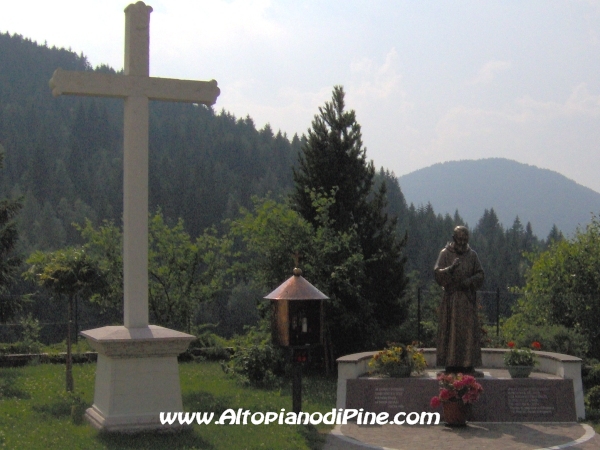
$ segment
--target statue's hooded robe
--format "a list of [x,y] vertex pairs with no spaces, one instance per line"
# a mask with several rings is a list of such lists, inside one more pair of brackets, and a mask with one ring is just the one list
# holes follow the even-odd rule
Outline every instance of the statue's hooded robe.
[[[467,250],[459,254],[453,242],[447,245],[440,253],[434,269],[435,281],[444,288],[444,294],[439,311],[439,323],[437,343],[437,366],[448,367],[470,367],[481,366],[481,330],[478,315],[476,292],[484,282],[484,273],[477,255],[467,244]],[[446,270],[457,257],[461,264],[452,271]]]

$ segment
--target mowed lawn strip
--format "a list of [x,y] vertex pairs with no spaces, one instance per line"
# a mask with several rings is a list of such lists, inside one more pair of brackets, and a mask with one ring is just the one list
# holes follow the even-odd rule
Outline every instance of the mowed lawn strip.
[[[86,423],[77,423],[82,411],[93,403],[95,364],[74,365],[75,395],[65,393],[65,369],[63,365],[42,364],[16,368],[0,368],[0,448],[57,449],[280,449],[305,449],[320,448],[325,439],[322,433],[332,428],[322,425],[317,427],[298,425],[194,425],[187,433],[144,433],[133,435],[99,433]],[[224,374],[218,363],[180,363],[180,376],[185,412],[215,412],[213,423],[227,408],[249,410],[253,412],[290,412],[292,404],[290,383],[286,381],[281,389],[267,390],[243,387]],[[329,413],[335,406],[335,379],[306,375],[303,380],[303,411]]]

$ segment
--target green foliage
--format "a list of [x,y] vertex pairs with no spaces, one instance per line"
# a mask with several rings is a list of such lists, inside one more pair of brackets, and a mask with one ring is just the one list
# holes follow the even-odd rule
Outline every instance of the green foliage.
[[375,175],[374,180],[374,187],[373,191],[377,192],[384,186],[386,196],[386,200],[384,208],[384,212],[390,217],[397,217],[397,229],[399,236],[403,236],[408,228],[408,206],[400,186],[398,179],[393,171],[387,170],[382,167]]
[[190,236],[184,229],[182,218],[171,228],[165,222],[162,214],[159,210],[150,220],[149,229],[150,239],[149,250],[150,272],[149,293],[149,305],[151,313],[157,323],[181,327],[189,331],[198,303],[212,300],[217,293],[224,288],[229,251],[229,241],[218,238],[214,229],[207,230],[193,242]]
[[524,227],[517,215],[511,228],[505,228],[501,225],[493,208],[489,210],[486,210],[474,229],[471,244],[477,252],[486,274],[485,289],[492,290],[499,288],[503,290],[514,287],[519,287],[524,284],[525,274],[529,264],[525,254],[537,251],[541,245],[534,235],[530,222]]
[[368,197],[372,190],[375,171],[372,161],[367,163],[366,152],[362,144],[361,126],[357,123],[354,111],[345,111],[345,94],[341,86],[336,86],[333,91],[332,101],[319,108],[319,114],[315,116],[299,157],[298,169],[294,171],[295,188],[292,197],[295,206],[302,216],[314,225],[317,225],[317,216],[310,193],[314,191],[322,193],[329,193],[336,189],[334,197],[335,201],[331,214],[337,230],[345,230],[353,226],[360,217],[367,217],[368,207]]
[[193,326],[191,332],[198,338],[191,343],[187,350],[188,352],[197,357],[215,361],[229,360],[230,356],[230,353],[226,347],[227,345],[227,341],[212,331],[216,328],[216,324],[204,324],[197,326]]
[[523,314],[517,313],[512,316],[502,324],[501,332],[505,341],[514,341],[518,347],[526,346],[535,341],[540,342],[544,351],[573,355],[579,357],[584,357],[588,350],[588,343],[586,337],[574,330],[561,325],[533,325],[527,320]]
[[220,345],[224,345],[225,340],[213,332],[216,327],[216,324],[203,324],[201,325],[197,325],[192,327],[191,332],[195,335],[197,339],[190,344],[190,348],[201,348],[212,347]]
[[26,353],[39,353],[41,348],[41,343],[39,342],[39,338],[41,327],[39,320],[33,318],[31,314],[29,314],[25,317],[23,317],[19,320],[19,324],[22,327],[21,342],[25,347],[27,349]]
[[278,202],[270,198],[261,199],[253,197],[254,211],[242,209],[240,218],[228,222],[231,238],[238,240],[239,257],[235,269],[239,277],[250,278],[265,289],[274,288],[291,275],[290,267],[292,262],[292,257],[297,253],[304,255],[308,253],[314,233],[310,225],[285,202]]
[[8,343],[0,343],[0,355],[23,354],[32,353],[30,343],[26,343],[19,341],[20,342]]
[[227,373],[233,375],[243,384],[263,388],[271,389],[279,386],[282,381],[281,377],[285,370],[285,356],[283,350],[274,346],[271,342],[271,337],[267,321],[263,321],[259,327],[249,327],[246,334],[233,339],[234,352],[229,363],[222,363],[223,370]]
[[68,310],[67,350],[66,367],[66,390],[70,392],[74,390],[72,370],[71,339],[74,297],[86,291],[92,291],[102,285],[104,281],[96,264],[88,256],[83,248],[67,248],[48,253],[37,251],[28,258],[27,262],[30,266],[23,276],[28,279],[51,291],[58,296],[64,295],[69,299]]
[[[530,264],[525,254],[539,251],[542,244],[533,233],[531,224],[523,225],[517,216],[511,228],[505,228],[500,222],[493,208],[485,210],[481,218],[471,230],[470,245],[477,253],[485,272],[484,290],[494,290],[499,287],[502,291],[512,287],[523,287],[525,280],[525,273]],[[458,225],[466,225],[457,210],[453,216],[436,214],[431,204],[416,208],[411,204],[407,211],[408,216],[407,220],[408,238],[406,250],[408,270],[416,270],[424,285],[432,278],[432,266],[441,250],[451,238],[454,227]]]
[[88,256],[84,248],[67,248],[48,253],[38,251],[32,254],[26,261],[30,268],[22,275],[27,279],[35,282],[59,295],[63,294],[71,297],[86,289],[93,289],[97,283],[101,283],[99,270],[92,260]]
[[495,325],[492,326],[488,325],[482,325],[482,347],[489,348],[504,348],[506,344],[507,340],[505,340],[501,334],[497,334],[497,330]]
[[273,345],[266,343],[262,344],[253,344],[248,347],[238,348],[232,357],[234,373],[239,376],[242,382],[256,387],[267,388],[275,388],[281,383],[281,379],[277,377],[273,368],[279,364],[279,351]]
[[[230,222],[231,235],[245,257],[236,268],[238,274],[254,280],[267,293],[291,276],[292,258],[295,254],[302,255],[303,276],[331,298],[326,301],[326,325],[337,338],[341,339],[344,332],[350,329],[364,329],[367,339],[374,339],[379,330],[374,330],[371,305],[361,300],[360,286],[365,282],[363,257],[355,228],[345,231],[337,231],[331,226],[330,209],[334,203],[333,197],[312,192],[311,196],[320,226],[315,229],[286,203],[278,203],[271,199],[255,200],[255,210],[251,212],[245,211],[241,219]],[[374,333],[368,334],[369,329]]]
[[598,363],[591,366],[591,367],[587,373],[583,374],[582,380],[585,389],[591,388],[595,386],[600,386],[600,363]]
[[[166,223],[162,211],[158,210],[149,220],[149,308],[152,321],[160,325],[173,327],[190,331],[200,303],[209,301],[226,287],[231,253],[231,240],[218,237],[215,229],[208,229],[194,241],[184,228],[184,224],[182,218],[172,227]],[[94,227],[90,221],[86,221],[85,226],[80,229],[85,242],[84,247],[101,270],[103,281],[93,293],[91,299],[104,307],[120,311],[123,297],[122,238],[120,229],[109,221],[98,227]]]
[[[19,36],[2,33],[0,39],[1,81],[0,103],[4,106],[0,115],[0,140],[7,149],[7,177],[0,182],[0,196],[17,190],[26,196],[26,220],[21,220],[19,226],[27,253],[37,250],[51,251],[61,247],[82,245],[81,237],[72,230],[71,223],[83,224],[85,217],[97,225],[103,220],[120,221],[122,216],[122,100],[65,96],[57,100],[50,95],[48,80],[57,66],[67,70],[115,73],[109,66],[91,67],[85,56],[64,49],[50,48]],[[289,137],[266,126],[258,130],[250,117],[238,118],[226,111],[218,113],[205,106],[151,101],[150,107],[149,204],[162,207],[166,216],[173,219],[182,218],[189,233],[194,236],[236,214],[240,206],[251,207],[250,195],[264,196],[268,191],[287,192],[292,186],[291,169],[300,145],[298,137]]]
[[439,302],[443,295],[443,290],[436,282],[432,280],[424,287],[418,273],[416,270],[408,274],[409,282],[405,296],[410,299],[408,318],[395,332],[397,334],[388,336],[389,341],[406,342],[417,341],[418,335],[418,296],[420,287],[421,303],[421,329],[419,345],[425,347],[435,347],[436,343],[439,317],[438,312]]
[[333,88],[332,101],[326,103],[315,116],[299,157],[298,168],[293,171],[295,187],[291,197],[292,206],[315,229],[315,250],[322,246],[321,259],[326,262],[319,267],[328,271],[317,270],[316,277],[310,279],[320,280],[331,301],[326,303],[327,331],[326,343],[333,346],[336,355],[384,345],[386,333],[407,319],[407,303],[402,299],[407,282],[404,272],[405,257],[401,254],[406,241],[397,237],[397,218],[389,218],[385,212],[387,180],[384,173],[378,190],[374,190],[375,172],[373,163],[367,161],[362,141],[361,128],[356,120],[355,111],[345,111],[344,91],[340,85]]
[[[21,309],[21,303],[20,298],[8,295],[10,286],[14,283],[22,259],[16,253],[15,248],[19,237],[15,220],[22,208],[22,199],[14,200],[6,198],[0,201],[0,294],[2,294],[0,301],[0,322],[4,322],[15,316]],[[4,148],[0,144],[0,169],[2,169],[4,164]]]
[[600,384],[589,389],[586,394],[585,399],[586,406],[591,409],[596,410],[600,410]]
[[122,311],[123,306],[123,273],[122,250],[122,236],[120,230],[108,221],[95,228],[90,220],[85,220],[84,226],[74,225],[80,233],[84,241],[84,246],[86,253],[96,263],[104,283],[99,283],[91,294],[90,300],[99,304],[102,308]]
[[[538,364],[535,354],[528,347],[518,348],[515,344],[515,348],[511,348],[509,351],[504,354],[504,364],[507,366],[533,366]],[[509,341],[509,347],[512,343],[514,346],[514,343]]]
[[533,264],[527,275],[527,282],[522,291],[524,295],[515,311],[522,314],[524,320],[534,325],[560,325],[576,331],[584,336],[588,342],[590,355],[594,357],[600,356],[600,331],[597,325],[600,320],[600,273],[597,269],[600,264],[600,222],[596,216],[592,216],[592,220],[585,230],[578,230],[573,239],[555,241],[548,250],[536,257],[532,256]]

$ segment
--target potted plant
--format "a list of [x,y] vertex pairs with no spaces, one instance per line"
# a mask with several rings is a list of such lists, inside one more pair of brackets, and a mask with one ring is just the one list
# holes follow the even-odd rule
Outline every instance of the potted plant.
[[516,348],[516,344],[512,341],[507,344],[510,350],[504,354],[504,362],[512,378],[527,378],[537,363],[536,357],[532,350],[541,350],[541,344],[537,341],[532,342],[531,348]]
[[412,371],[418,374],[422,373],[427,366],[422,350],[417,350],[414,346],[392,343],[388,343],[387,347],[373,356],[369,363],[369,367],[373,368],[375,372],[392,377],[409,377]]
[[478,383],[474,377],[470,375],[446,373],[440,373],[437,378],[439,383],[439,395],[432,398],[430,402],[431,407],[436,408],[443,405],[444,419],[448,426],[465,426],[469,405],[477,401],[483,390],[482,386]]

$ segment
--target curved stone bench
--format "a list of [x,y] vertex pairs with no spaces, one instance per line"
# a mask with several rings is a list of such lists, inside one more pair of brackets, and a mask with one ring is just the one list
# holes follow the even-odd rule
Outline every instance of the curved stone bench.
[[[585,411],[582,380],[581,375],[581,359],[573,356],[543,351],[535,351],[539,365],[535,366],[537,371],[553,375],[560,378],[572,380],[575,399],[575,405],[577,418],[585,419]],[[347,380],[357,378],[369,371],[368,362],[377,351],[370,351],[343,356],[337,359],[338,369],[337,398],[337,408],[346,408],[346,388]],[[505,369],[503,358],[508,349],[483,348],[482,353],[482,367],[492,369]],[[423,351],[429,368],[436,369],[436,348],[425,348]]]

